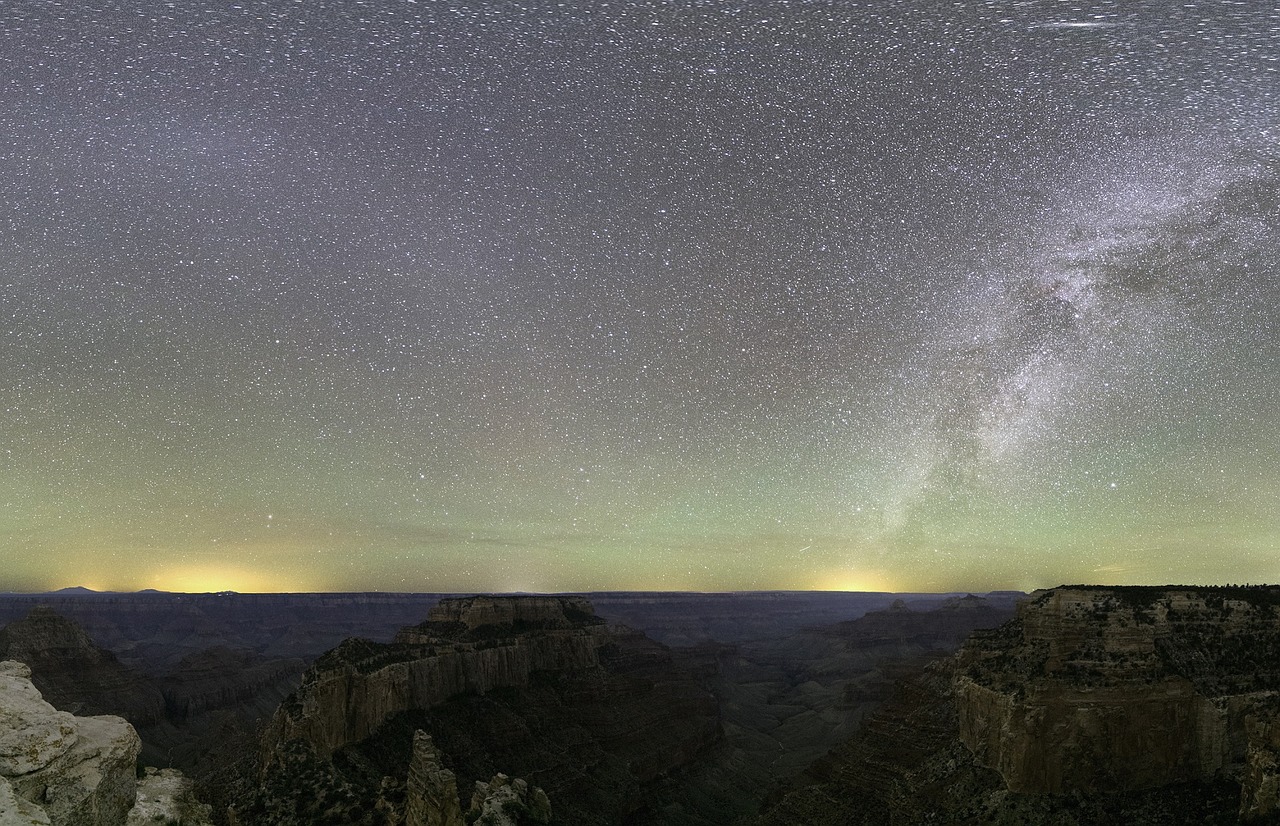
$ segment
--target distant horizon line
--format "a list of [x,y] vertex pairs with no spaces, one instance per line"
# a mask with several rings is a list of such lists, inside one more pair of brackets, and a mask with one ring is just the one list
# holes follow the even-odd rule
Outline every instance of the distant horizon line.
[[1015,589],[920,591],[853,590],[841,589],[737,589],[715,590],[681,589],[616,589],[537,591],[496,591],[474,590],[448,591],[399,591],[374,589],[341,591],[243,591],[229,590],[207,591],[174,591],[150,588],[135,590],[99,590],[76,586],[47,591],[22,591],[0,590],[0,596],[30,596],[123,595],[156,594],[203,596],[232,595],[339,595],[372,594],[422,596],[549,596],[596,594],[788,594],[820,593],[941,595],[948,594],[962,594],[1031,593]]
[[1026,590],[999,588],[987,590],[975,589],[959,589],[935,591],[913,591],[822,589],[737,589],[715,590],[679,589],[619,589],[540,591],[490,591],[478,590],[444,591],[341,590],[329,591],[173,591],[149,588],[130,591],[96,590],[79,585],[44,591],[0,590],[0,597],[169,595],[178,596],[328,596],[361,595],[458,597],[463,596],[554,596],[603,594],[738,595],[769,594],[845,594],[926,596],[1004,594],[1029,594],[1045,591],[1076,588],[1143,589],[1216,588],[1233,589],[1277,587],[1275,583],[1241,583],[1169,583],[1158,585],[1128,585],[1105,583],[1064,583],[1049,587]]

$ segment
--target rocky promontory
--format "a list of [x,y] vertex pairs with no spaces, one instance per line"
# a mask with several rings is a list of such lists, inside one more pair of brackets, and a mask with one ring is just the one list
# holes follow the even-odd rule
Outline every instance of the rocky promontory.
[[[383,813],[370,822],[399,822],[426,777],[444,778],[443,770],[453,774],[461,790],[500,776],[533,778],[555,804],[551,823],[615,824],[644,804],[643,786],[684,763],[721,736],[716,700],[695,676],[675,666],[669,651],[636,631],[602,621],[584,597],[487,596],[440,600],[423,623],[402,630],[390,645],[353,638],[322,656],[304,676],[301,687],[282,704],[264,737],[263,769],[250,803],[236,814],[241,823],[340,823],[354,811]],[[438,764],[411,770],[419,731],[429,734],[439,751]],[[514,780],[509,790],[492,792],[504,798],[520,790]]]
[[851,739],[812,767],[768,807],[761,824],[999,823],[1116,824],[1274,822],[1280,809],[1280,587],[1095,587],[1077,586],[1037,593],[1020,604],[1016,618],[992,631],[976,631],[957,654],[904,681],[887,704]]
[[45,699],[59,709],[82,715],[114,714],[124,717],[137,726],[151,725],[164,717],[165,703],[161,692],[140,674],[119,662],[114,654],[96,646],[79,623],[60,615],[46,605],[36,605],[24,618],[0,628],[0,658],[22,662],[32,669],[32,681]]
[[535,672],[583,672],[600,666],[600,649],[633,632],[612,628],[595,616],[587,600],[577,597],[472,597],[443,600],[431,610],[425,623],[402,630],[391,645],[351,638],[321,657],[304,676],[301,687],[284,702],[271,725],[269,743],[303,739],[322,757],[367,737],[394,715],[410,709],[427,710],[464,693],[483,695],[495,689],[527,686]]
[[[1077,789],[1128,791],[1223,777],[1239,778],[1251,754],[1262,755],[1269,747],[1271,718],[1280,707],[1280,592],[1268,588],[1217,589],[1059,588],[1022,604],[1016,621],[974,641],[964,653],[956,685],[960,737],[979,762],[998,771],[1012,792],[1059,794]],[[1271,811],[1278,801],[1257,799],[1264,779],[1250,780],[1246,774],[1244,792],[1253,809]]]
[[136,799],[135,761],[140,749],[140,740],[131,726],[122,718],[109,716],[76,717],[45,702],[31,681],[31,671],[25,664],[13,661],[0,662],[0,818],[7,824],[51,824],[55,826],[122,826]]

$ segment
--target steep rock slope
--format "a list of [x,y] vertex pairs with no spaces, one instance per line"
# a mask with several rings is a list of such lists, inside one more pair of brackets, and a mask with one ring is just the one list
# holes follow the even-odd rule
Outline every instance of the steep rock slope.
[[1014,595],[996,594],[895,602],[883,610],[871,611],[856,619],[791,632],[771,640],[755,640],[731,646],[706,646],[681,652],[684,656],[711,659],[711,684],[720,701],[726,737],[678,775],[665,782],[645,815],[634,820],[640,826],[712,826],[755,814],[761,802],[774,789],[856,732],[860,722],[888,699],[897,680],[917,672],[927,663],[953,653],[973,629],[996,627],[1014,616]]
[[54,826],[122,826],[136,798],[135,762],[141,743],[129,723],[115,716],[76,717],[45,702],[31,681],[31,671],[22,662],[0,661],[0,805],[12,812],[14,822],[50,823]]
[[29,666],[33,673],[32,680],[47,702],[62,710],[84,715],[113,714],[123,716],[137,727],[158,722],[164,715],[164,700],[160,691],[143,676],[120,663],[113,653],[96,647],[80,625],[59,615],[47,606],[35,606],[25,617],[0,629],[0,659],[18,660]]
[[236,808],[236,819],[242,824],[335,823],[360,814],[366,823],[392,823],[404,816],[407,780],[416,730],[429,733],[440,750],[442,767],[454,773],[462,790],[503,773],[536,782],[555,803],[552,822],[584,825],[617,823],[644,803],[644,786],[686,762],[721,735],[714,697],[690,674],[674,666],[668,650],[629,628],[607,625],[581,597],[474,597],[442,600],[422,625],[404,629],[390,645],[351,639],[317,661],[296,693],[281,706],[264,739],[264,770],[247,804]]
[[1280,681],[1280,589],[1213,589],[1061,588],[1026,603],[1016,621],[969,650],[956,683],[960,737],[981,763],[997,770],[1014,792],[1059,793],[1076,789],[1137,790],[1222,776],[1238,776],[1250,752],[1261,749],[1268,736],[1262,729],[1275,711]]
[[1018,618],[993,631],[977,631],[956,655],[901,683],[893,698],[853,738],[816,763],[765,808],[760,824],[827,824],[988,823],[1118,824],[1271,822],[1276,818],[1280,776],[1277,770],[1277,672],[1280,668],[1280,588],[1096,588],[1074,587],[1037,594],[1020,606]]

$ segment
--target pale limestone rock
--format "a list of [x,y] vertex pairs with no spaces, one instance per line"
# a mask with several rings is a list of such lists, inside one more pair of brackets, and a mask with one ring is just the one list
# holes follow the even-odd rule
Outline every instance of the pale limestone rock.
[[524,823],[549,823],[551,814],[549,798],[540,787],[532,787],[523,779],[513,779],[499,772],[488,784],[477,780],[467,817],[474,817],[474,822],[488,826],[519,826]]
[[1244,773],[1241,779],[1242,791],[1240,812],[1242,819],[1274,819],[1280,811],[1280,720],[1266,713],[1252,714],[1246,722],[1246,730],[1248,741]]
[[153,826],[157,824],[180,823],[184,826],[211,826],[211,806],[199,803],[193,796],[190,780],[178,770],[147,767],[143,778],[139,781],[136,801],[129,813],[125,826]]
[[74,717],[67,713],[57,711],[43,700],[39,692],[30,681],[31,671],[26,665],[13,661],[0,662],[0,720],[0,774],[8,776],[23,775],[37,770],[51,763],[70,749],[76,740]]
[[15,798],[43,810],[51,826],[121,826],[134,802],[136,791],[134,767],[141,743],[134,729],[123,718],[108,716],[78,718],[56,710],[43,700],[29,680],[30,670],[20,662],[0,662],[0,761],[0,775],[5,776]]
[[0,826],[50,826],[50,821],[42,809],[30,802],[17,797],[7,779],[0,777]]
[[414,736],[413,749],[407,783],[407,800],[405,826],[464,826],[455,774],[443,766],[440,755],[430,735],[418,729]]

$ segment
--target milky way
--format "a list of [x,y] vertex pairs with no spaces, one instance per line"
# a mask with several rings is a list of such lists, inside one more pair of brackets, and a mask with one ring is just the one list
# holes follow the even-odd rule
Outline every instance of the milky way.
[[831,588],[922,590],[1029,588],[1068,582],[1276,581],[1280,571],[1280,15],[1276,2],[562,2],[139,2],[15,0],[0,9],[0,522],[5,562],[0,589],[500,590]]

